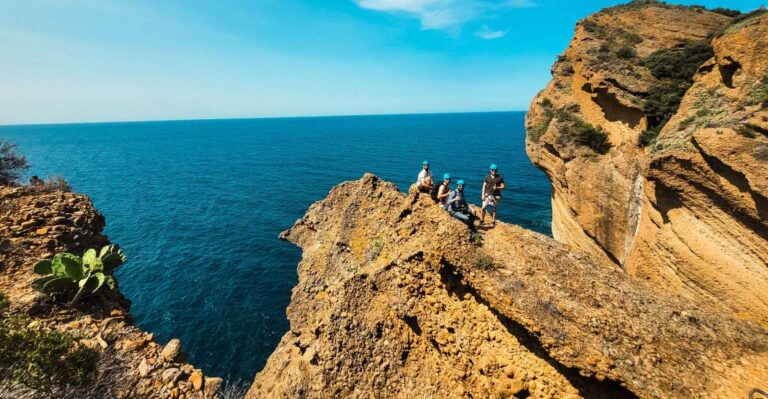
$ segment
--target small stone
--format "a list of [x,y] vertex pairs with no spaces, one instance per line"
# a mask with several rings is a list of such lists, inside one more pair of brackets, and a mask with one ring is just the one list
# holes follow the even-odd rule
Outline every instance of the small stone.
[[169,362],[175,360],[178,354],[179,356],[181,343],[179,339],[171,339],[164,347],[161,353],[161,359]]
[[146,343],[146,338],[143,337],[135,340],[127,340],[123,342],[122,346],[122,350],[126,352],[135,350],[144,347]]
[[124,312],[122,310],[118,309],[114,309],[110,312],[110,316],[116,317],[119,316],[123,316],[124,314]]
[[91,349],[95,349],[97,348],[99,344],[96,341],[88,339],[82,339],[79,341],[79,344],[87,348]]
[[28,220],[30,221],[23,222],[20,226],[22,230],[25,230],[33,227],[38,224],[36,220]]
[[48,233],[49,229],[49,227],[44,227],[36,230],[36,234],[39,235],[44,235]]
[[95,338],[95,340],[102,349],[106,349],[108,347],[108,343],[102,338],[100,334],[97,334]]
[[195,390],[199,391],[203,389],[203,381],[204,383],[202,371],[196,370],[190,376],[188,380],[191,383]]
[[524,389],[525,389],[525,386],[522,380],[514,380],[509,386],[509,388],[510,392],[514,395],[520,392]]
[[139,373],[141,377],[145,377],[151,372],[152,368],[152,367],[147,360],[148,359],[142,359],[142,360],[138,368]]
[[205,377],[204,382],[204,389],[206,397],[213,396],[219,389],[223,383],[223,379],[218,377]]
[[162,376],[162,383],[165,384],[171,384],[171,386],[175,383],[180,376],[181,375],[181,371],[177,368],[173,367],[174,368],[169,368],[163,371]]

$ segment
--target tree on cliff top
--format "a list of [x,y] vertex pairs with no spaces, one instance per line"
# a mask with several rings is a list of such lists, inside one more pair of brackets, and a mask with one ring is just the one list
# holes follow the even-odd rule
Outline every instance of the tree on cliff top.
[[18,152],[16,145],[6,140],[0,139],[0,185],[13,185],[21,176],[21,172],[28,169],[29,167],[26,157],[25,157]]

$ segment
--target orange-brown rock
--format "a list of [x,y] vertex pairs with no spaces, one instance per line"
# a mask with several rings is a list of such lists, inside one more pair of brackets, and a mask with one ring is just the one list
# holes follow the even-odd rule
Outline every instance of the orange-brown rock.
[[[573,40],[554,66],[552,82],[534,100],[527,118],[527,152],[535,164],[545,171],[552,183],[553,235],[558,240],[599,257],[604,265],[618,267],[659,287],[691,298],[716,301],[728,312],[768,325],[768,113],[758,97],[761,89],[768,93],[768,51],[768,18],[764,13],[731,25],[731,18],[698,8],[652,4],[618,6],[586,18],[577,25]],[[658,50],[674,48],[695,41],[711,42],[715,56],[701,64],[675,115],[665,124],[658,138],[645,148],[638,144],[639,135],[650,126],[646,107],[653,88],[663,82],[652,75],[644,60]],[[611,147],[604,154],[569,140],[569,118],[580,120],[606,131]],[[618,56],[620,47],[634,49],[626,57]]]
[[[0,290],[10,299],[10,315],[23,315],[30,319],[30,326],[63,331],[78,338],[78,344],[100,353],[95,380],[83,387],[53,386],[49,392],[37,392],[4,380],[0,382],[0,398],[15,398],[99,399],[106,398],[166,398],[173,388],[153,384],[167,367],[184,368],[183,362],[163,363],[159,361],[162,347],[153,342],[153,334],[147,334],[130,324],[128,312],[130,304],[119,292],[105,291],[95,295],[87,295],[75,306],[67,306],[31,289],[30,284],[36,277],[31,268],[37,260],[65,251],[80,254],[87,248],[99,248],[109,242],[101,233],[105,220],[94,207],[87,196],[73,193],[32,189],[28,187],[0,187]],[[188,398],[202,398],[205,394],[199,391],[186,393]],[[202,385],[201,375],[191,377],[192,381]],[[211,389],[206,397],[211,397],[216,393]]]
[[504,223],[482,234],[482,241],[470,236],[466,227],[416,191],[404,196],[394,185],[367,174],[362,179],[337,185],[324,200],[313,204],[304,217],[281,236],[304,249],[297,283],[287,312],[291,326],[250,389],[247,398],[411,397],[478,398],[519,395],[537,398],[584,397],[612,398],[739,397],[768,379],[768,332],[758,324],[724,315],[709,302],[694,302],[652,287],[616,268],[603,267],[593,255],[576,252],[548,237]]

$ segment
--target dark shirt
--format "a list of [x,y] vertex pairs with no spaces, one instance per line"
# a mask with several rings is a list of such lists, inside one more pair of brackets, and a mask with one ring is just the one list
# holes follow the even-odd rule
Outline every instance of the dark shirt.
[[497,174],[496,176],[489,174],[485,179],[485,191],[484,196],[489,195],[489,194],[497,197],[501,195],[501,191],[498,187],[504,182],[504,178]]

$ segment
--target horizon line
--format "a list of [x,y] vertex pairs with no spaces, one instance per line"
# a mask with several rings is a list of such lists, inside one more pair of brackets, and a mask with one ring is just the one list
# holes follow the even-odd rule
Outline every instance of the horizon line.
[[184,118],[174,119],[157,119],[133,120],[93,121],[56,122],[36,123],[20,123],[0,124],[0,128],[9,127],[50,126],[75,125],[110,124],[151,123],[174,122],[197,122],[214,121],[237,120],[276,119],[328,118],[358,117],[379,116],[396,116],[419,115],[437,115],[460,114],[499,113],[524,112],[528,110],[497,110],[495,111],[467,111],[445,112],[425,112],[403,113],[363,114],[342,114],[308,115],[280,116],[231,117],[194,118],[188,119]]

